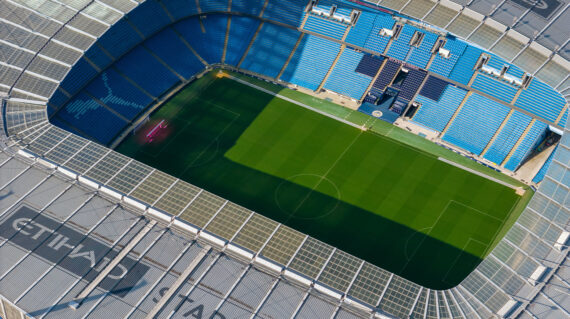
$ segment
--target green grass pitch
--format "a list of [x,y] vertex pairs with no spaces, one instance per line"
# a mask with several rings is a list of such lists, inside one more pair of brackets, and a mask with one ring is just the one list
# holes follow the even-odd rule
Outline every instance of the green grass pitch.
[[502,231],[511,213],[518,210],[520,198],[514,190],[438,160],[437,156],[372,132],[361,130],[229,79],[216,77],[210,73],[183,89],[153,115],[151,123],[164,119],[168,122],[168,136],[159,138],[150,143],[142,143],[139,135],[131,135],[116,150],[182,179],[404,277],[434,289],[445,289],[456,285],[481,261]]

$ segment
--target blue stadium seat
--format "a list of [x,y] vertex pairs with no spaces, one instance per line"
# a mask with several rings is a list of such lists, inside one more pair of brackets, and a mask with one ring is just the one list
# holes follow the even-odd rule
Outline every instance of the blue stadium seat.
[[180,37],[172,29],[167,28],[145,42],[145,46],[161,59],[176,72],[186,79],[189,79],[205,67],[202,63],[189,48],[185,45]]
[[100,45],[116,59],[120,58],[124,54],[143,40],[140,36],[127,21],[124,19],[118,22],[99,39],[98,44]]
[[[177,77],[145,49],[140,46],[134,49],[115,64],[115,67],[153,96],[158,97],[181,80]],[[140,66],[144,64],[144,68]]]
[[420,30],[420,32],[424,33],[424,37],[419,47],[412,47],[410,52],[408,53],[408,57],[406,60],[407,63],[417,66],[421,68],[425,68],[430,59],[432,55],[431,51],[438,37],[437,35]]
[[452,71],[449,76],[449,78],[456,81],[466,85],[468,84],[475,71],[474,69],[475,65],[479,58],[483,50],[472,46],[468,46],[461,57],[460,57]]
[[476,78],[472,85],[472,87],[488,94],[508,103],[511,103],[518,90],[519,89],[498,79],[479,73]]
[[308,3],[308,0],[269,0],[264,12],[263,16],[264,18],[280,22],[294,26],[299,26],[303,15],[304,9]]
[[526,158],[535,147],[541,142],[545,135],[548,127],[544,122],[536,121],[521,143],[518,147],[505,165],[505,169],[506,168],[514,172]]
[[484,156],[488,160],[497,164],[497,165],[501,165],[520,137],[531,122],[531,118],[525,114],[515,111],[509,119],[504,127],[498,135],[496,139]]
[[316,90],[324,78],[338,54],[340,48],[340,44],[312,35],[306,35],[307,40],[304,46],[300,46],[296,49],[302,51],[299,61],[296,65],[290,63],[287,68],[294,68],[295,70],[289,82],[293,83],[312,90]]
[[98,74],[97,70],[83,58],[80,58],[76,63],[73,68],[68,74],[65,78],[60,84],[60,87],[73,96],[76,93],[92,79]]
[[155,0],[147,0],[141,4],[128,15],[128,19],[146,38],[163,28],[169,25],[172,21],[161,5]]
[[233,66],[237,66],[245,52],[260,23],[258,20],[249,17],[231,16],[231,22],[225,59],[225,63]]
[[413,27],[409,25],[405,25],[397,39],[393,41],[386,55],[392,57],[401,61],[406,61],[406,58],[410,49],[411,48],[409,44],[412,37],[417,29],[417,28]]
[[379,53],[383,53],[390,39],[388,36],[380,36],[379,33],[381,29],[386,28],[391,30],[394,26],[395,22],[391,15],[380,12],[373,12],[362,11],[361,15],[355,26],[353,26],[348,35],[346,41],[355,45],[363,47],[367,49],[373,50]]
[[346,47],[326,83],[324,87],[335,92],[345,95],[357,100],[361,98],[369,85],[372,79],[371,77],[362,74],[355,71],[364,55]]
[[540,183],[544,178],[554,158],[554,156],[558,148],[558,146],[556,146],[554,150],[550,155],[539,171],[535,176],[532,181],[535,183]]
[[504,120],[510,109],[502,104],[493,101],[475,93],[470,96],[444,136],[443,140],[455,145],[477,155],[481,154]]
[[[224,47],[227,28],[227,23],[228,19],[226,15],[219,15],[215,14],[206,16],[206,18],[202,19],[196,17],[182,21],[176,24],[174,28],[179,31],[188,42],[207,63],[212,64],[221,63]],[[202,30],[200,23],[203,25],[205,33]]]
[[227,0],[210,0],[206,1],[199,1],[200,7],[203,13],[214,12],[218,11],[227,12],[229,7],[229,1]]
[[86,89],[90,94],[129,120],[132,120],[153,101],[153,100],[112,69],[109,69],[92,81]]
[[304,27],[305,30],[310,31],[327,36],[331,37],[338,40],[342,39],[343,36],[347,27],[346,23],[345,25],[338,22],[329,20],[322,17],[317,17],[313,15],[309,15],[305,24]]
[[97,42],[96,44],[92,45],[85,53],[85,58],[86,58],[94,64],[101,70],[106,68],[113,63],[113,59],[106,54],[101,48]]
[[445,127],[461,103],[467,93],[464,89],[450,85],[446,85],[439,99],[440,100],[434,100],[421,95],[416,98],[416,101],[422,104],[412,119],[413,121],[436,131],[441,132]]
[[249,14],[257,16],[260,14],[264,4],[264,1],[239,0],[232,0],[232,11],[234,12],[238,12],[246,14]]
[[449,58],[442,57],[441,55],[437,54],[432,63],[429,70],[430,71],[446,77],[449,77],[450,74],[455,65],[458,61],[460,56],[462,56],[467,46],[465,42],[455,38],[448,38],[444,48],[450,51],[451,54]]
[[80,93],[75,97],[60,111],[56,114],[56,118],[58,118],[69,124],[62,127],[71,127],[80,128],[84,133],[96,140],[103,145],[108,145],[112,140],[125,126],[126,122],[98,103],[89,96],[84,93]]
[[384,58],[382,57],[373,56],[366,53],[360,61],[356,69],[356,72],[366,75],[367,75],[372,78],[375,77],[378,71],[382,65]]
[[262,27],[241,66],[239,67],[274,78],[277,77],[290,55],[301,33],[298,31],[269,23],[265,23]]
[[408,101],[408,102],[412,100],[422,84],[424,79],[427,75],[426,71],[419,69],[410,69],[406,78],[402,84],[398,98]]
[[168,12],[173,16],[175,20],[178,20],[198,13],[198,11],[195,0],[161,0],[161,2],[165,7]]
[[373,87],[378,90],[381,91],[385,90],[395,76],[399,69],[401,65],[399,62],[392,60],[388,60],[385,64],[378,77],[376,81],[374,82]]
[[[566,102],[564,98],[560,94],[543,82],[536,78],[534,78],[529,87],[522,92],[515,103],[516,106],[524,110],[528,111],[549,121],[554,122],[557,118],[562,110]],[[548,100],[548,104],[543,103]]]
[[48,116],[51,116],[55,110],[59,109],[62,106],[69,100],[69,97],[66,95],[58,88],[49,100],[48,105],[51,107],[48,107]]

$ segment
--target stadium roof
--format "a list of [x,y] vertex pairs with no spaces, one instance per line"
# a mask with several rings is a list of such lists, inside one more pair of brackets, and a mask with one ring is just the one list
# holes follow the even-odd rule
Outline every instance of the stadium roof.
[[[495,316],[558,318],[570,317],[570,265],[565,237],[569,233],[570,133],[567,129],[547,176],[526,210],[494,251],[461,285],[447,291],[433,291],[396,276],[327,245],[103,147],[53,126],[47,120],[44,102],[82,53],[102,34],[138,3],[131,1],[45,1],[40,4],[0,0],[0,92],[11,95],[2,101],[2,150],[0,154],[0,294],[2,298],[0,317],[11,317],[18,309],[34,317],[115,317],[129,314],[140,318],[155,310],[165,316],[176,309],[176,316],[190,317],[199,313],[208,318],[217,310],[220,318],[297,316],[306,318],[392,316],[485,318]],[[425,12],[421,18],[437,25],[446,16],[450,16],[444,28],[467,33],[466,38],[480,44],[495,35],[497,39],[487,47],[499,54],[506,54],[506,48],[522,48],[513,55],[513,62],[564,92],[568,89],[568,3],[544,2],[551,12],[538,5],[522,12],[522,18],[509,25],[532,41],[521,45],[522,36],[493,23],[486,15],[506,24],[508,14],[519,16],[520,7],[504,0],[495,5],[473,1],[468,3],[469,10],[449,2],[385,0],[380,4],[413,16]],[[455,30],[453,21],[462,26],[473,26],[469,31]],[[164,287],[179,287],[172,297]]]

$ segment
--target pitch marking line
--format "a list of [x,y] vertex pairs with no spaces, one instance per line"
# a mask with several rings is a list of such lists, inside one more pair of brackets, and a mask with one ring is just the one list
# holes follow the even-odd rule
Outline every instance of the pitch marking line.
[[362,134],[361,130],[352,141],[343,151],[328,170],[322,175],[316,184],[307,194],[299,204],[290,215],[288,219],[286,220],[284,224],[294,217],[295,213],[299,210],[306,201],[315,190],[322,182],[322,181],[326,179],[326,177],[338,163],[341,159],[354,144]]
[[497,183],[515,190],[519,190],[519,187],[515,186],[503,181],[472,169],[446,159],[442,157],[438,157],[438,160],[459,168],[489,180]]
[[469,209],[493,219],[494,219],[500,222],[504,222],[504,219],[500,219],[492,215],[479,210],[471,206],[460,202],[452,199],[450,202],[454,202]]
[[362,130],[362,126],[357,125],[351,122],[331,114],[325,112],[307,105],[292,99],[258,86],[254,84],[229,75],[228,76],[229,78],[243,84],[281,99],[297,105],[315,112],[330,118],[346,124],[358,129]]

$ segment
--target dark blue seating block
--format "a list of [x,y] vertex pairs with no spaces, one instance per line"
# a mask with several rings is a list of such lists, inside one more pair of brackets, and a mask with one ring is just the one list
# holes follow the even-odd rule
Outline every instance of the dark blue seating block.
[[362,58],[358,65],[355,72],[359,73],[372,77],[376,76],[377,73],[381,66],[384,59],[383,57],[378,57],[367,54],[365,54]]
[[127,21],[124,19],[118,22],[111,28],[98,40],[98,44],[100,45],[116,59],[120,58],[124,54],[143,40],[140,36]]
[[136,115],[145,109],[153,100],[112,69],[109,69],[102,74],[90,83],[86,90],[92,95],[124,117],[130,120],[134,119]]
[[164,27],[168,26],[172,21],[163,8],[156,0],[147,0],[141,4],[130,13],[128,15],[128,19],[146,38]]
[[393,60],[390,60],[386,62],[386,63],[379,76],[373,85],[373,87],[378,89],[382,91],[388,86],[393,79],[401,65],[400,63]]
[[177,73],[186,79],[189,79],[204,68],[203,64],[189,48],[184,44],[182,40],[171,28],[167,28],[145,42],[145,46],[155,54]]
[[426,97],[435,101],[439,101],[443,92],[445,91],[449,82],[439,78],[433,76],[429,76],[421,91],[420,90],[420,95]]
[[239,63],[245,52],[260,23],[258,20],[252,18],[246,17],[232,16],[231,21],[228,41],[224,63],[235,66]]
[[193,15],[198,13],[198,11],[195,0],[161,0],[161,2],[165,7],[168,12],[176,20]]
[[69,123],[70,127],[80,128],[86,134],[100,143],[107,146],[117,134],[125,127],[127,123],[85,94],[81,92],[60,111],[55,115],[65,122]]
[[153,96],[158,97],[181,80],[177,77],[145,49],[139,46],[130,52],[115,64],[115,67]]
[[72,95],[76,93],[92,79],[98,74],[97,70],[83,58],[80,58],[77,62],[62,82],[61,81],[60,87]]
[[423,70],[417,69],[410,69],[408,74],[402,85],[401,92],[400,90],[399,98],[409,101],[411,101],[420,87],[423,81],[427,74],[427,72]]

